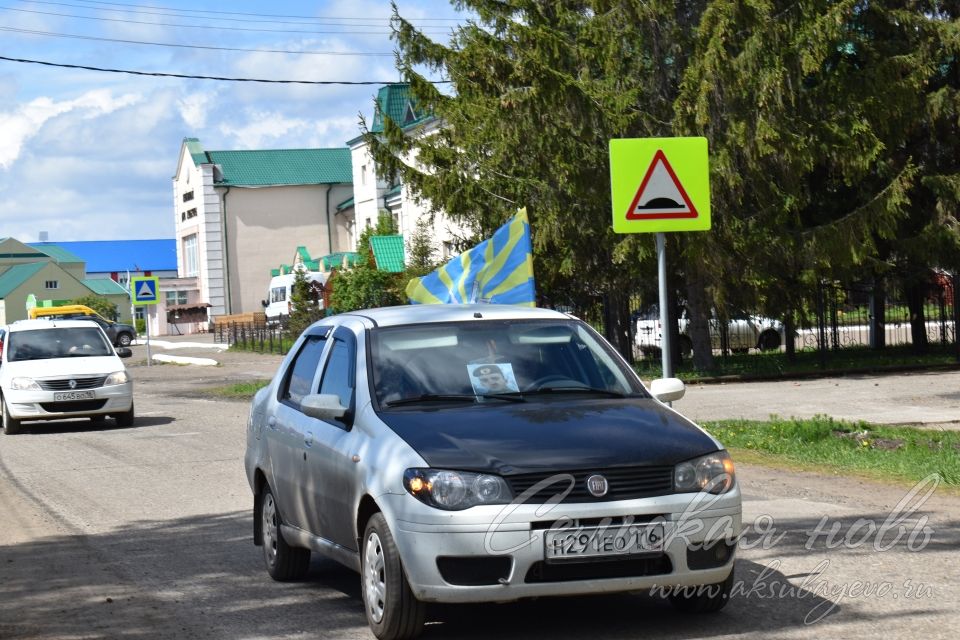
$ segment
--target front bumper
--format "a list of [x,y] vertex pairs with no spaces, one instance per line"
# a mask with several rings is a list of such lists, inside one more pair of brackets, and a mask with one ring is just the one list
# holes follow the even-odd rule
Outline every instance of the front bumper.
[[133,405],[133,382],[118,385],[114,385],[92,389],[94,398],[89,400],[67,401],[55,401],[55,394],[60,392],[44,390],[9,390],[5,392],[4,397],[10,416],[19,420],[52,420],[103,415],[114,415],[130,411]]
[[[741,500],[738,486],[725,495],[681,494],[631,500],[577,504],[559,504],[550,509],[542,505],[476,507],[462,512],[445,512],[428,507],[408,495],[387,495],[379,500],[395,538],[410,586],[417,599],[435,602],[475,602],[508,601],[530,597],[628,591],[662,587],[712,584],[724,581],[733,569],[736,537],[741,533]],[[606,518],[629,517],[639,522],[663,523],[665,537],[662,553],[633,556],[618,556],[586,563],[569,560],[546,562],[544,537],[548,528],[557,521],[593,522]],[[451,584],[438,567],[438,558],[485,564],[482,558],[500,558],[494,563],[506,568],[494,584]],[[722,539],[728,541],[726,559],[700,570],[689,567],[688,549]]]

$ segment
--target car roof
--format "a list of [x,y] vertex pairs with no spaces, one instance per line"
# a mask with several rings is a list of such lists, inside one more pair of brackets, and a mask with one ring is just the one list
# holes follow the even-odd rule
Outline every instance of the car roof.
[[340,316],[358,316],[371,321],[378,326],[392,326],[416,324],[467,321],[477,319],[477,314],[484,319],[512,320],[535,319],[551,319],[560,320],[571,319],[569,315],[548,309],[508,305],[486,304],[438,304],[424,305],[420,304],[359,310],[342,314]]
[[19,320],[7,326],[10,332],[14,332],[32,330],[39,330],[52,328],[89,327],[95,327],[99,329],[99,325],[91,320],[64,320],[44,318]]

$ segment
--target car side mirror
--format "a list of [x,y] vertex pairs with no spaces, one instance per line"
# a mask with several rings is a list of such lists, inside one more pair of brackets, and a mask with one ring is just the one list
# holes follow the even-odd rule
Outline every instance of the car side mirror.
[[683,382],[676,378],[664,378],[652,380],[650,387],[651,394],[657,399],[662,402],[670,402],[679,400],[685,395],[685,386]]
[[268,305],[268,304],[266,300],[261,300],[261,304],[265,309]]
[[332,394],[311,394],[304,397],[301,401],[300,406],[303,413],[310,417],[323,420],[341,420],[348,409],[341,405],[338,395]]
[[116,354],[121,358],[128,358],[132,356],[132,350],[127,347],[120,347],[116,349]]

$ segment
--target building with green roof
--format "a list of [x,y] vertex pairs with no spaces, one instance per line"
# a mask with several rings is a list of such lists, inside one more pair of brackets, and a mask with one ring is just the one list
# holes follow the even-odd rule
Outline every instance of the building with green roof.
[[179,276],[197,278],[197,299],[210,305],[210,317],[263,311],[261,304],[278,263],[294,254],[298,247],[309,246],[324,254],[353,250],[352,217],[344,215],[336,206],[353,196],[351,154],[349,148],[321,148],[230,150],[206,150],[197,138],[184,138],[174,180],[175,217]]
[[12,238],[0,239],[0,325],[27,318],[26,300],[31,294],[42,304],[52,305],[91,295],[98,295],[116,304],[123,319],[130,319],[129,295],[124,288],[112,280],[96,279],[86,279],[84,261],[61,247],[46,244],[42,247],[32,247]]
[[[427,224],[437,255],[447,258],[452,256],[456,237],[469,235],[460,225],[454,223],[442,212],[433,211],[428,202],[422,201],[404,185],[386,180],[378,174],[364,136],[360,135],[348,141],[352,156],[354,192],[353,198],[337,206],[348,214],[352,214],[358,230],[376,226],[380,216],[390,216],[397,234],[410,236],[421,223]],[[380,87],[374,100],[374,110],[369,133],[376,135],[383,134],[390,121],[406,134],[412,136],[430,136],[440,130],[444,124],[432,113],[421,106],[407,83],[395,83]]]

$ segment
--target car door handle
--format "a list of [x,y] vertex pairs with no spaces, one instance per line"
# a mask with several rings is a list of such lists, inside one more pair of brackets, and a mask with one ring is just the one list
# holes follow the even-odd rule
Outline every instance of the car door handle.
[[307,447],[311,447],[313,443],[314,437],[312,433],[313,432],[307,432],[305,438],[305,444]]
[[275,429],[276,427],[276,418],[272,416],[268,418],[267,423],[268,428]]

